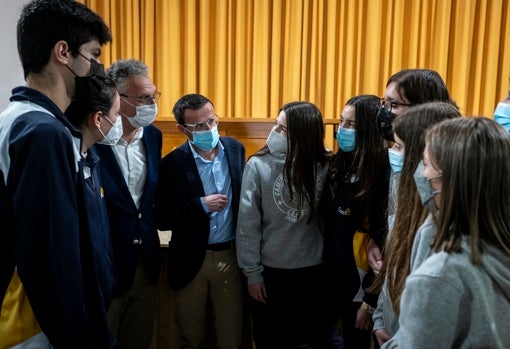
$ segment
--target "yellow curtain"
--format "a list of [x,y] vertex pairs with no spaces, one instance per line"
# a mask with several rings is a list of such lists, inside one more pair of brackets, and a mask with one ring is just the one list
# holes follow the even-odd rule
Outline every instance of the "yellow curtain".
[[337,118],[348,98],[363,93],[382,95],[389,76],[402,68],[430,68],[438,71],[446,81],[452,95],[465,115],[483,115],[491,117],[496,104],[510,89],[510,13],[509,0],[108,0],[79,0],[100,14],[111,27],[114,41],[102,57],[106,67],[114,60],[133,57],[145,61],[151,69],[152,78],[162,94],[159,105],[159,120],[172,119],[171,108],[177,99],[185,93],[202,93],[212,100],[219,115],[232,118],[275,118],[282,104],[295,100],[308,100],[318,105],[325,118]]

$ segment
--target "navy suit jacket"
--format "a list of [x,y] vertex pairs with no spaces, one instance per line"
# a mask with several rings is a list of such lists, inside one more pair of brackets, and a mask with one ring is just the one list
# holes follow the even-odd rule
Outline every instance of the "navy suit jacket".
[[114,266],[117,278],[117,285],[114,297],[123,296],[131,288],[136,270],[139,253],[143,252],[143,260],[152,282],[157,283],[160,267],[160,244],[154,218],[154,200],[158,177],[158,170],[161,157],[162,141],[161,131],[153,125],[148,125],[144,130],[142,141],[145,149],[147,173],[144,189],[139,208],[136,207],[123,176],[121,169],[116,159],[111,146],[99,144],[95,145],[97,152],[101,159],[101,173],[103,181],[104,192],[112,236],[112,242],[114,261]]
[[[187,141],[168,154],[161,160],[159,181],[156,198],[156,213],[158,228],[162,230],[172,230],[172,238],[169,244],[168,265],[168,276],[169,286],[176,291],[183,288],[193,279],[200,269],[204,259],[210,231],[210,223],[209,216],[203,209],[200,198],[205,196],[204,190],[190,146]],[[245,148],[239,141],[229,137],[221,137],[220,141],[224,147],[229,169],[232,186],[232,210],[234,214],[234,227],[236,226],[242,176],[245,164]]]

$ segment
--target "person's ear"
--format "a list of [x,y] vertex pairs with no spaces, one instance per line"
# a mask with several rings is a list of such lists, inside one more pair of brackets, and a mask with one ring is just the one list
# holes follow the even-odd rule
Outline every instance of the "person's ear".
[[100,127],[101,119],[103,115],[103,112],[101,111],[97,111],[93,113],[92,112],[90,120],[95,128],[99,128]]
[[59,40],[54,46],[52,51],[57,61],[58,61],[63,64],[68,64],[69,60],[72,56],[67,42],[63,40]]
[[181,132],[183,135],[188,136],[189,134],[189,133],[186,128],[182,125],[181,124],[177,124],[176,126],[180,133]]

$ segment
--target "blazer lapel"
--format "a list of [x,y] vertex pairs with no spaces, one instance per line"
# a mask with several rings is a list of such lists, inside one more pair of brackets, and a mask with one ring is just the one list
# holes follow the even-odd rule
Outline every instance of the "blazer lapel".
[[199,196],[204,196],[205,194],[196,163],[188,142],[186,142],[178,148],[183,152],[178,153],[180,159],[179,159],[182,164],[186,178],[190,183],[193,191],[194,197]]
[[[119,187],[126,199],[136,210],[136,206],[133,200],[126,183],[119,165],[111,147],[107,145],[97,145],[96,148],[100,156],[102,165],[108,172],[117,186]],[[102,180],[105,181],[105,179]]]
[[231,181],[233,188],[233,194],[235,195],[237,190],[236,183],[238,183],[240,179],[239,176],[239,170],[237,166],[240,162],[239,153],[235,147],[231,142],[226,142],[222,139],[222,143],[225,149],[229,170],[230,178],[231,176]]

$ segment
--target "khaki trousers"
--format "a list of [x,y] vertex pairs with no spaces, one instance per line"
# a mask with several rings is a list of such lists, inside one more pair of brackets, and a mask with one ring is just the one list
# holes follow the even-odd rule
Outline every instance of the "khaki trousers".
[[240,272],[237,263],[234,249],[219,251],[207,251],[201,268],[193,280],[184,288],[176,293],[176,301],[178,320],[182,336],[182,348],[205,348],[206,326],[206,313],[209,301],[218,348],[223,349],[236,349],[241,348],[243,328],[243,285]]

